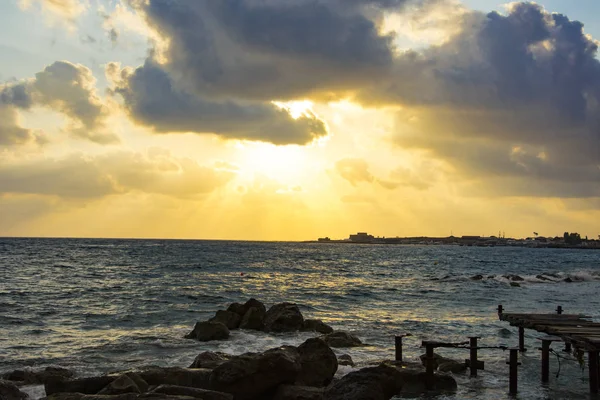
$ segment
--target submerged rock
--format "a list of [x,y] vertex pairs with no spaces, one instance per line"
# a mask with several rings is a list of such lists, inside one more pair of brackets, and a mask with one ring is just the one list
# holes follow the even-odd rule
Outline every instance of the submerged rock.
[[81,379],[63,380],[49,381],[44,384],[47,396],[56,393],[73,393],[92,394],[96,394],[115,380],[116,376],[97,376],[99,377],[79,378]]
[[349,333],[343,331],[339,331],[333,333],[324,335],[319,337],[321,339],[330,347],[338,348],[353,347],[358,347],[363,345],[361,341],[355,336]]
[[210,389],[209,384],[209,378],[212,371],[209,369],[196,369],[172,367],[151,367],[138,372],[136,373],[151,386],[166,385],[184,386],[205,389]]
[[336,355],[324,341],[318,338],[312,338],[307,340],[297,348],[300,358],[301,370],[296,379],[296,384],[302,386],[324,387],[330,384],[338,368],[338,363]]
[[264,321],[264,330],[267,332],[292,332],[301,330],[304,323],[304,319],[297,305],[293,303],[280,303],[272,306],[266,313]]
[[229,329],[223,324],[219,322],[197,322],[194,328],[185,338],[190,339],[194,339],[200,341],[223,340],[228,339],[230,334]]
[[239,314],[231,311],[218,310],[215,316],[208,320],[210,322],[219,322],[225,325],[228,329],[233,330],[238,329],[242,318]]
[[201,353],[195,358],[193,362],[190,366],[190,368],[202,368],[213,369],[227,361],[233,357],[225,353],[217,352],[206,351]]
[[519,283],[515,282],[510,282],[510,286],[513,287],[521,287],[521,285]]
[[262,399],[268,393],[275,391],[276,387],[281,384],[294,384],[301,369],[300,356],[296,348],[288,346],[269,350],[263,353],[247,353],[235,357],[214,369],[210,376],[210,389],[233,394],[236,400]]
[[338,356],[338,365],[345,366],[352,366],[352,368],[355,364],[353,360],[350,355],[346,354],[345,354]]
[[74,377],[75,375],[73,371],[60,367],[46,367],[45,369],[36,371],[28,369],[22,370],[16,370],[3,375],[3,379],[18,382],[21,384],[33,385],[38,384],[44,384],[49,381],[56,380],[66,380]]
[[381,366],[365,368],[358,371],[349,373],[336,382],[324,392],[324,400],[387,400],[399,393],[402,387],[402,378],[399,370],[394,367],[383,365],[379,365]]
[[482,280],[484,279],[483,275],[478,274],[478,275],[473,276],[469,279],[474,280]]
[[334,333],[334,329],[320,320],[316,319],[305,319],[302,329],[304,331],[309,331],[318,332],[324,334]]

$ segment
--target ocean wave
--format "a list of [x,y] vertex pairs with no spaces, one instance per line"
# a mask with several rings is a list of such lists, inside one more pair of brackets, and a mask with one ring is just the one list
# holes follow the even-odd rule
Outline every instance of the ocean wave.
[[431,281],[448,282],[470,281],[477,282],[496,282],[508,284],[512,283],[527,284],[538,284],[542,283],[551,284],[565,283],[588,282],[600,281],[600,271],[586,270],[578,270],[580,271],[562,272],[545,272],[537,274],[519,274],[515,273],[509,274],[482,274],[468,275],[446,275],[440,278],[430,278]]

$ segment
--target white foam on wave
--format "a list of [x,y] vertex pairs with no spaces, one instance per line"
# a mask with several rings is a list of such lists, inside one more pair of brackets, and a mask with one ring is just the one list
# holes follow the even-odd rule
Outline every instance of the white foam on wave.
[[46,394],[44,385],[27,385],[29,386],[24,386],[19,388],[20,391],[27,394],[29,397],[29,399],[36,400],[41,399],[46,397]]

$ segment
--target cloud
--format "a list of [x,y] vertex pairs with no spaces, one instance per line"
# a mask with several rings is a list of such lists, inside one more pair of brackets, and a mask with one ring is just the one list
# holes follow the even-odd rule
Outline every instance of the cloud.
[[359,183],[364,183],[362,182],[370,183],[376,179],[369,170],[368,163],[364,159],[352,158],[346,158],[336,162],[335,166],[336,170],[340,176],[355,186]]
[[264,141],[276,144],[305,144],[320,136],[327,135],[325,123],[313,115],[303,115],[295,119],[285,110],[271,103],[231,101],[233,100],[213,101],[189,92],[183,87],[179,87],[159,65],[148,60],[144,65],[134,70],[121,68],[115,63],[107,65],[107,73],[115,85],[112,93],[119,94],[123,99],[125,108],[133,120],[141,124],[149,126],[159,133],[180,132],[213,133],[225,138]]
[[9,163],[0,163],[0,195],[40,195],[71,199],[89,200],[132,192],[138,192],[150,194],[160,194],[178,198],[190,198],[205,195],[228,182],[235,174],[231,172],[205,167],[190,159],[173,157],[169,152],[154,150],[146,154],[127,152],[120,152],[90,157],[78,154],[59,159],[43,159],[31,162]]
[[37,4],[41,10],[53,19],[66,22],[68,25],[72,25],[75,21],[76,17],[80,16],[86,9],[87,2],[83,0],[20,0],[20,4],[24,9],[28,9]]
[[17,109],[28,110],[34,107],[44,107],[68,116],[70,120],[67,130],[72,134],[81,138],[102,144],[114,143],[119,141],[114,134],[107,132],[104,122],[108,115],[108,111],[96,92],[96,81],[90,69],[80,64],[74,64],[67,61],[57,61],[35,74],[34,78],[6,84],[0,87],[0,107],[5,109],[4,113],[9,117],[8,121],[18,128],[15,124],[15,113]]
[[597,43],[584,33],[582,24],[559,14],[551,14],[534,3],[513,3],[506,14],[470,12],[462,15],[462,31],[441,46],[434,46],[419,52],[409,51],[399,56],[395,61],[393,77],[386,77],[357,96],[361,101],[373,104],[401,105],[403,109],[399,112],[396,142],[406,148],[421,149],[453,166],[463,176],[477,179],[482,189],[495,177],[502,177],[502,183],[493,190],[496,195],[573,196],[594,196],[600,176],[600,63],[597,58]]
[[130,0],[130,4],[144,17],[149,27],[165,40],[165,48],[157,47],[157,58],[164,60],[166,69],[181,77],[188,89],[204,95],[283,101],[318,95],[327,96],[354,89],[391,68],[394,54],[393,34],[381,34],[379,25],[385,10],[403,5],[405,1],[354,1],[324,0],[320,1],[296,0],[283,2],[246,0],[183,0],[176,2],[165,0],[136,1]]

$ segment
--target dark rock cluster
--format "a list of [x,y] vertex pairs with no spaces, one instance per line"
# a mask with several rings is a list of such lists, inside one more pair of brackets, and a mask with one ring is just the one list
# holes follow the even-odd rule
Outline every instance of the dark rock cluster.
[[286,302],[273,305],[267,310],[263,303],[255,299],[250,299],[245,304],[233,303],[225,310],[218,310],[215,315],[207,321],[196,323],[193,330],[185,337],[201,341],[224,340],[228,338],[231,330],[242,329],[279,333],[283,332],[312,331],[327,334],[333,333],[333,329],[320,320],[305,319],[296,304]]

